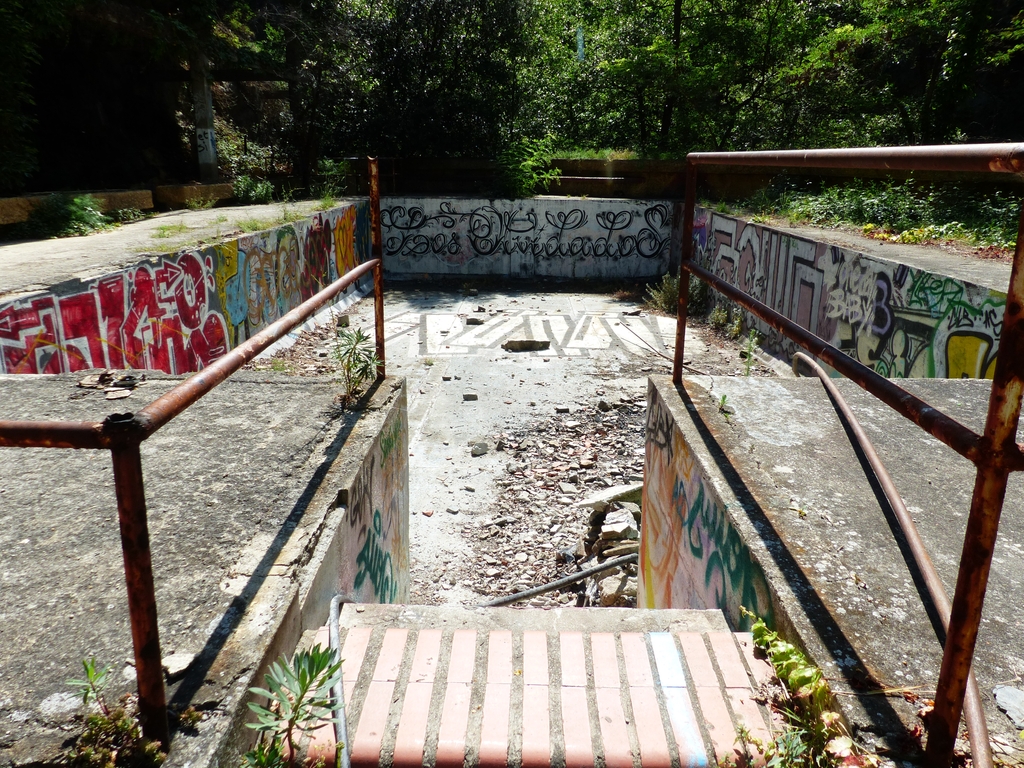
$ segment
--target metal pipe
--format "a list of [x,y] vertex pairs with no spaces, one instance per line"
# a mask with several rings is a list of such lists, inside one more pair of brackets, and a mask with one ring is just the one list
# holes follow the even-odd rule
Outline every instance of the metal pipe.
[[696,178],[697,168],[695,164],[688,161],[686,166],[682,240],[680,252],[680,262],[675,347],[673,360],[672,379],[675,385],[681,384],[684,359],[685,333],[688,316],[689,284],[689,276],[684,267],[692,263],[694,249],[693,236],[693,221],[696,202]]
[[960,563],[934,709],[932,713],[925,756],[930,764],[947,765],[952,757],[968,674],[974,653],[1009,472],[1001,456],[1019,451],[1016,438],[1024,389],[1024,238],[1024,206],[1021,208],[1015,254],[1006,301],[1000,342],[974,489]]
[[[803,362],[820,379],[854,436],[894,513],[944,629],[948,631],[951,606],[948,595],[915,523],[891,477],[857,418],[827,373],[808,355],[797,351],[793,358],[793,370],[797,372],[798,363]],[[969,677],[965,707],[965,713],[974,763],[977,768],[991,768],[993,761],[987,725],[983,711],[979,686],[972,670]]]
[[[980,436],[971,430],[847,355],[837,348],[701,267],[683,262],[683,268],[696,276],[840,372],[954,450],[972,461],[978,461]],[[999,461],[1015,468],[1024,468],[1024,458],[1015,445],[1006,451]]]
[[147,738],[160,743],[163,751],[169,750],[170,742],[160,647],[150,545],[139,442],[111,449],[116,495],[139,698],[139,714],[143,733]]
[[[336,743],[339,747],[340,768],[350,768],[350,752],[347,734],[347,725],[344,696],[344,684],[341,676],[331,690],[331,694],[338,706],[337,715],[335,722],[335,733]],[[339,594],[333,598],[330,605],[329,622],[329,641],[331,649],[335,651],[337,659],[341,662],[340,623],[340,602],[353,602],[350,597]]]
[[321,307],[380,263],[375,260],[371,260],[352,269],[342,277],[264,329],[241,345],[231,350],[202,370],[196,373],[139,411],[136,418],[146,437],[152,434],[235,372],[264,350],[314,313]]
[[44,421],[0,421],[0,446],[84,449],[110,448],[110,438],[103,433],[103,424],[98,422]]
[[637,560],[639,556],[635,553],[617,558],[591,568],[562,578],[552,582],[482,604],[478,607],[498,607],[506,605],[560,588],[580,581],[588,577]]
[[378,160],[374,158],[368,158],[368,166],[370,186],[370,204],[372,257],[379,263],[374,269],[374,304],[376,355],[378,359],[377,375],[380,379],[386,375],[383,282],[383,256],[381,222],[379,173]]
[[864,170],[885,170],[1024,173],[1024,143],[994,143],[989,144],[855,148],[740,152],[690,153],[686,159],[696,165],[737,165],[785,168],[848,168]]

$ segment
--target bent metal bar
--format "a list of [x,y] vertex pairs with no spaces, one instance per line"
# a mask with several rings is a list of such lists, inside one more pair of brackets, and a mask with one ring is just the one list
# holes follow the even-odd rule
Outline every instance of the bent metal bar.
[[[136,413],[113,414],[101,422],[0,421],[0,447],[37,447],[111,450],[138,686],[140,718],[145,737],[160,742],[165,751],[170,743],[160,647],[140,447],[141,443],[174,418],[369,272],[374,272],[374,298],[379,365],[378,377],[385,376],[384,361],[382,263],[378,246],[373,258],[355,268],[233,350],[168,391]],[[380,243],[379,199],[375,185],[371,192],[371,211],[376,212],[372,224],[375,242]],[[376,178],[376,159],[369,159],[371,178]]]
[[[680,273],[692,275],[712,286],[852,380],[976,465],[977,472],[937,689],[934,710],[930,717],[925,757],[930,766],[950,765],[978,631],[1009,471],[1024,471],[1024,452],[1016,440],[1024,386],[1024,207],[1021,216],[985,430],[979,435],[848,356],[835,347],[693,263],[693,223],[698,167],[712,165],[725,165],[785,168],[849,168],[863,170],[950,171],[1024,174],[1024,144],[982,144],[976,145],[838,149],[795,151],[691,153],[687,159]],[[680,279],[673,383],[681,384],[690,281]],[[991,764],[990,746],[972,743],[976,761]]]

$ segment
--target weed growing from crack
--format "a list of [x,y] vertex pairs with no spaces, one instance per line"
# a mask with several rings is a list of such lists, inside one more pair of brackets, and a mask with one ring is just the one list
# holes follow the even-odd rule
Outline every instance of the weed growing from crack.
[[86,707],[95,702],[100,711],[85,716],[86,728],[67,754],[68,764],[74,768],[156,768],[162,764],[166,756],[159,748],[159,744],[142,736],[137,709],[137,696],[126,693],[114,707],[107,703],[104,693],[109,681],[111,666],[98,667],[94,658],[82,662],[86,678],[69,680],[68,684],[77,689]]
[[741,606],[742,615],[754,621],[751,629],[756,647],[766,654],[782,685],[782,692],[773,705],[786,717],[787,727],[769,741],[755,737],[745,729],[739,730],[737,740],[749,765],[754,760],[749,747],[755,747],[763,756],[765,766],[784,766],[796,768],[831,768],[841,766],[868,766],[877,768],[879,762],[877,756],[861,754],[848,734],[840,715],[834,711],[832,695],[821,670],[810,662],[800,650],[769,629],[762,620]]
[[745,370],[744,375],[749,377],[753,368],[755,351],[760,343],[760,335],[755,329],[751,328],[745,341],[742,350],[744,358]]
[[727,404],[727,394],[722,394],[719,400],[718,407],[719,412],[722,413],[726,421],[728,423],[733,412],[730,410]]

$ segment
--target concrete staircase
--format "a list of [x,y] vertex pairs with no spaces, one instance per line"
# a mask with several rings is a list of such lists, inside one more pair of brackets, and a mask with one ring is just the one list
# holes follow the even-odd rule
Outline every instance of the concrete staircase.
[[[720,611],[604,609],[515,610],[401,605],[346,605],[340,623],[348,735],[353,766],[594,766],[714,766],[726,758],[745,764],[736,740],[740,724],[761,739],[769,735],[770,712],[755,698],[759,686],[773,676],[769,663],[755,656],[751,635],[731,632]],[[314,750],[333,764],[334,734],[331,725],[316,732]],[[323,627],[313,642],[328,645],[328,628]]]

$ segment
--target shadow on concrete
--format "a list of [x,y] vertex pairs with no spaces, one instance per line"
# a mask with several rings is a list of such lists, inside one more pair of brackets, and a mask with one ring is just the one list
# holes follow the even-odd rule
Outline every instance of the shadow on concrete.
[[[171,695],[168,704],[172,712],[179,712],[190,706],[200,709],[209,709],[213,702],[194,702],[193,699],[204,683],[206,676],[223,647],[240,622],[251,602],[264,583],[276,559],[303,518],[326,477],[359,420],[362,410],[359,406],[369,402],[385,380],[377,380],[357,403],[357,409],[345,411],[331,409],[325,415],[331,421],[344,420],[325,452],[324,457],[283,522],[278,532],[239,595],[234,598],[190,667],[188,673]],[[174,732],[183,731],[181,727],[175,727]],[[303,447],[310,450],[311,443]]]
[[[844,668],[837,665],[844,675],[845,682],[853,692],[864,691],[859,697],[860,704],[870,719],[872,728],[859,728],[885,738],[889,745],[898,746],[901,756],[919,755],[919,744],[884,695],[872,694],[883,687],[870,673],[865,663],[803,573],[802,569],[783,542],[771,520],[752,493],[701,416],[696,405],[682,385],[675,385],[676,392],[682,400],[709,454],[744,509],[752,526],[763,539],[769,535],[784,546],[765,548],[788,585],[795,599],[790,604],[798,604],[823,644],[834,659],[851,658],[855,663]],[[785,613],[786,601],[780,601],[776,613],[792,621]]]

